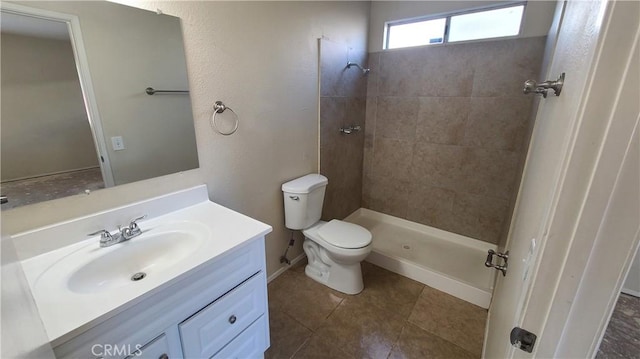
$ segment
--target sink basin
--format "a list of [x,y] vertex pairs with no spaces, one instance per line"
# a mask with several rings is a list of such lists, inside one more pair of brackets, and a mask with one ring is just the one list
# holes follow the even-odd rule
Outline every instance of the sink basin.
[[97,240],[90,240],[91,243],[60,259],[41,275],[35,284],[36,289],[43,285],[49,286],[52,281],[63,281],[62,285],[67,287],[71,291],[77,293],[98,293],[128,286],[140,285],[144,282],[152,280],[173,267],[187,260],[189,256],[197,252],[203,245],[208,237],[206,227],[199,223],[186,221],[169,223],[144,231],[141,235],[130,240],[104,248],[99,248]]

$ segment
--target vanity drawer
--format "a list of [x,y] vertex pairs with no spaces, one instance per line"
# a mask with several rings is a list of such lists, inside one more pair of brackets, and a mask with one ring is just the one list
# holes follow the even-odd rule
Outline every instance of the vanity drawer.
[[267,334],[268,330],[267,323],[267,318],[263,315],[246,329],[215,355],[210,359],[251,359],[258,358],[262,359],[267,348]]
[[125,359],[143,358],[144,359],[169,359],[170,348],[169,347],[169,343],[166,335],[162,334],[156,338],[152,341],[144,345],[140,350],[129,356]]
[[182,343],[184,358],[207,358],[211,357],[245,329],[265,312],[267,298],[266,293],[266,280],[264,272],[260,272],[241,285],[201,310],[188,319],[179,324],[179,330]]

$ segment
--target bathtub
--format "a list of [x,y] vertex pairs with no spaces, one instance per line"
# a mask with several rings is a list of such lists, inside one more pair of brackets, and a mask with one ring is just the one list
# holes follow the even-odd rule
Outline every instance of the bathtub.
[[344,220],[360,225],[371,231],[373,238],[373,249],[366,261],[407,277],[481,307],[488,308],[490,303],[496,271],[484,266],[488,249],[497,250],[497,246],[489,243],[366,209],[360,208]]

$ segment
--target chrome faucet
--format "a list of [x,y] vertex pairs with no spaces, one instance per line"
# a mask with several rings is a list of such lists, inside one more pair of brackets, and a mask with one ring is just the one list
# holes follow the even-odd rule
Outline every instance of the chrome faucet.
[[136,222],[143,219],[147,217],[143,214],[143,216],[133,219],[128,226],[123,228],[121,226],[117,226],[119,231],[112,235],[110,232],[104,229],[95,232],[87,235],[92,236],[100,234],[101,236],[99,244],[100,244],[100,247],[108,247],[122,242],[127,241],[143,233],[142,231]]
[[128,226],[124,228],[119,227],[120,233],[123,239],[124,240],[128,240],[142,234],[142,230],[140,228],[137,223],[137,221],[141,220],[147,217],[147,215],[143,215],[132,220]]

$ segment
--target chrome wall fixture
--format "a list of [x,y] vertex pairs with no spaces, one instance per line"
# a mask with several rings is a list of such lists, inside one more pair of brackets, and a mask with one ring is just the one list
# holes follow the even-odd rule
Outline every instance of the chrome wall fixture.
[[157,93],[174,93],[187,94],[190,92],[187,90],[157,90],[151,87],[147,87],[145,90],[145,93],[149,95],[153,95]]
[[370,69],[368,68],[364,68],[360,65],[358,63],[352,62],[347,62],[346,68],[348,69],[354,66],[358,68],[362,71],[363,75],[367,75],[370,71]]
[[348,135],[354,133],[360,132],[361,130],[361,126],[357,125],[351,125],[347,126],[341,127],[339,131],[344,134]]
[[527,94],[531,93],[540,94],[545,98],[547,97],[547,93],[549,89],[554,90],[554,94],[558,96],[560,95],[563,85],[565,77],[565,73],[562,73],[556,81],[546,81],[539,83],[533,80],[528,80],[524,82],[523,94]]
[[[239,124],[239,119],[237,115],[233,109],[227,106],[221,101],[215,101],[213,108],[213,112],[211,120],[212,128],[218,133],[225,136],[231,135],[237,131]],[[219,130],[216,120],[216,115],[224,112],[229,109],[234,115],[235,119],[234,125],[232,130],[228,132],[223,132]]]

